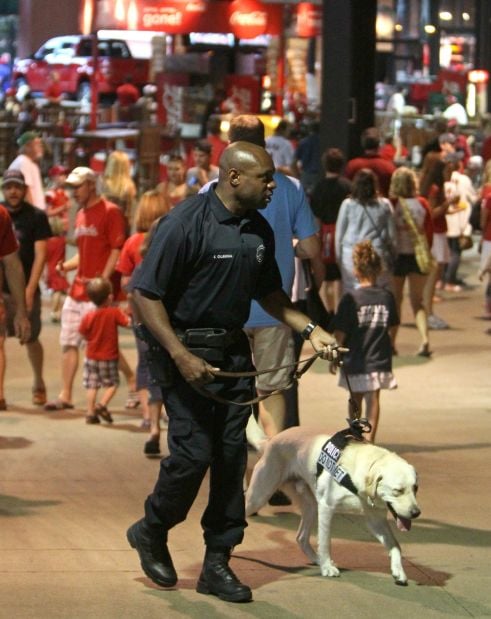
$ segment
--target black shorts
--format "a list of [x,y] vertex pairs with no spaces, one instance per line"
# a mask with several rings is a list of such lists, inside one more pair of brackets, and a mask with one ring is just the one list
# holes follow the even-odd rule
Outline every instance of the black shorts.
[[396,277],[405,277],[410,274],[418,274],[423,275],[416,261],[414,254],[399,254],[396,259],[393,274]]
[[324,281],[332,281],[341,280],[341,273],[339,267],[337,263],[326,263],[325,266],[325,274]]

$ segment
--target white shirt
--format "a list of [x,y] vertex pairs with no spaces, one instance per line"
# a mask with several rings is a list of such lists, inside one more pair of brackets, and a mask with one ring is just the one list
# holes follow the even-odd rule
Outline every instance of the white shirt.
[[458,103],[453,103],[445,109],[442,116],[448,120],[455,119],[459,125],[466,125],[468,122],[468,118],[465,109],[462,104]]
[[282,136],[271,136],[265,139],[266,145],[266,150],[272,157],[275,167],[289,167],[293,164],[294,156],[294,150],[290,141]]
[[27,156],[23,154],[21,154],[10,164],[9,169],[13,169],[21,171],[24,176],[26,184],[30,190],[32,198],[32,204],[37,207],[45,211],[46,207],[45,197],[40,169],[38,165]]

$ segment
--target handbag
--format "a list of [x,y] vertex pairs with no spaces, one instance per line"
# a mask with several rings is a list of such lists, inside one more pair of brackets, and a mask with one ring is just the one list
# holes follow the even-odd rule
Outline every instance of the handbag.
[[473,247],[473,240],[471,235],[465,234],[461,234],[458,239],[458,242],[460,250],[462,251],[470,249]]
[[399,202],[401,205],[404,219],[409,228],[412,239],[414,250],[415,260],[422,274],[428,274],[431,270],[434,264],[434,260],[429,248],[426,236],[419,231],[413,218],[408,205],[404,198],[400,197]]

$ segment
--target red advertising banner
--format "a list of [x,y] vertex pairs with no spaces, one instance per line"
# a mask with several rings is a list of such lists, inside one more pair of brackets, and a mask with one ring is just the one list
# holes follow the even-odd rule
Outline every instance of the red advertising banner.
[[98,27],[110,27],[108,20],[114,23],[112,27],[153,31],[171,34],[184,34],[192,32],[231,33],[240,38],[253,38],[262,34],[279,35],[282,31],[282,4],[263,4],[258,0],[236,0],[232,2],[221,0],[103,0],[98,17]]

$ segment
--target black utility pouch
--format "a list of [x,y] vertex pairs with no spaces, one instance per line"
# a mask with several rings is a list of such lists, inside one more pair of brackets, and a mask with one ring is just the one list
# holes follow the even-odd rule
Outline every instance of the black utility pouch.
[[147,350],[145,354],[152,384],[160,386],[164,388],[169,388],[173,386],[177,369],[166,349],[162,347],[147,328],[140,323],[135,326],[135,332],[138,338],[147,344]]
[[190,328],[183,333],[182,340],[185,346],[194,354],[210,363],[219,363],[224,361],[225,357],[225,350],[231,342],[229,334],[225,329],[213,328]]

